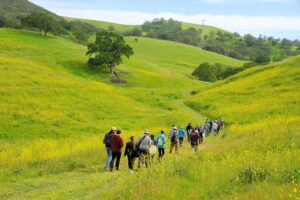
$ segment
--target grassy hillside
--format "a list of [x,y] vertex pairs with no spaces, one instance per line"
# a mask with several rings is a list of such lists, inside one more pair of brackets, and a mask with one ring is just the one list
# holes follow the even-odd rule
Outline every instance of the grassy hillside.
[[[92,25],[98,28],[108,29],[110,25],[114,27],[116,31],[123,32],[133,29],[135,27],[141,27],[141,25],[127,25],[114,23],[110,22],[106,22],[102,21],[85,19],[80,19],[68,17],[64,17],[65,19],[69,21],[72,20],[78,20]],[[182,22],[182,28],[185,30],[189,28],[201,29],[203,28],[202,25],[184,22]],[[208,33],[212,31],[216,32],[218,31],[227,32],[227,31],[220,29],[216,27],[205,25],[205,30],[204,34],[210,34]]]
[[23,17],[28,15],[32,12],[36,11],[40,12],[47,13],[55,17],[57,17],[58,16],[45,9],[32,3],[27,0],[1,0],[0,3],[0,16],[4,16],[14,18],[12,19],[17,20],[17,18]]
[[[172,124],[178,122],[184,124],[190,121],[199,121],[200,116],[182,103],[183,99],[189,92],[207,84],[189,78],[190,74],[199,63],[207,61],[214,61],[241,66],[243,62],[208,52],[189,46],[171,42],[142,38],[135,42],[133,38],[125,38],[134,49],[135,54],[130,60],[126,60],[119,68],[121,75],[129,81],[129,85],[114,85],[109,82],[109,77],[105,70],[99,71],[90,71],[86,65],[86,47],[71,42],[61,38],[52,36],[45,38],[35,33],[18,30],[0,29],[0,157],[0,198],[14,198],[23,196],[24,192],[29,190],[27,181],[51,181],[47,177],[54,174],[70,171],[85,170],[96,172],[103,167],[98,164],[104,162],[104,150],[101,141],[103,136],[110,127],[114,125],[123,130],[125,138],[141,133],[143,129],[148,128],[155,134],[162,128],[167,128]],[[98,180],[105,185],[106,178]],[[17,179],[20,184],[14,184]],[[36,195],[42,195],[39,191]]]
[[[64,17],[65,19],[69,21],[74,20],[79,20],[79,21],[87,23],[92,25],[98,28],[107,29],[111,26],[113,26],[114,27],[116,31],[120,32],[124,32],[133,29],[133,28],[137,26],[134,25],[126,25],[120,24],[109,22],[95,20],[83,19],[67,17]],[[137,25],[138,28],[140,26],[138,25]]]
[[[298,197],[299,171],[299,125],[299,72],[300,56],[269,66],[252,68],[230,78],[212,85],[191,79],[189,74],[201,61],[218,62],[240,66],[242,62],[178,43],[142,38],[135,42],[133,38],[125,38],[134,49],[135,55],[119,67],[121,75],[129,81],[128,85],[119,86],[109,83],[107,74],[92,72],[86,68],[85,47],[78,45],[57,37],[41,37],[34,33],[0,28],[0,138],[0,199],[100,199],[279,199],[294,198]],[[105,158],[103,146],[101,142],[104,133],[113,125],[123,129],[123,137],[127,139],[131,135],[138,135],[145,128],[150,128],[151,132],[156,133],[162,128],[168,129],[171,124],[185,125],[189,121],[195,123],[204,121],[204,116],[223,117],[226,122],[226,130],[217,137],[208,137],[196,155],[186,144],[179,155],[166,155],[163,163],[152,166],[150,170],[142,170],[138,173],[129,175],[126,166],[126,159],[121,159],[121,171],[113,173],[103,173],[102,168]],[[200,88],[200,93],[190,98],[186,94]],[[198,113],[186,106],[183,102],[199,112]]]

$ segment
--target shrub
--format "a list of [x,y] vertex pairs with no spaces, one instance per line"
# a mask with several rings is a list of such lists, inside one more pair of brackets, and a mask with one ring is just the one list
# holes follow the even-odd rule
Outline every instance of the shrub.
[[261,182],[265,180],[266,180],[267,176],[268,176],[268,172],[266,170],[262,169],[254,169],[250,167],[247,168],[241,171],[238,177],[239,182],[244,185],[251,184],[255,182]]

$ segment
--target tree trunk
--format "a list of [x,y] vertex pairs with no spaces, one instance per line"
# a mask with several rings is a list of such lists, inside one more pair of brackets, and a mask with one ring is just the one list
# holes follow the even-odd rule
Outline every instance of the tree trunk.
[[113,65],[110,67],[111,71],[111,77],[114,76],[119,80],[120,80],[120,78],[118,74],[115,70],[114,67],[116,66]]

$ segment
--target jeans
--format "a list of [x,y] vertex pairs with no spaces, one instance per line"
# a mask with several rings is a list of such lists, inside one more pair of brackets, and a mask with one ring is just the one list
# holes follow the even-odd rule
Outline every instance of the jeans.
[[112,153],[110,147],[106,147],[107,157],[108,157],[106,162],[105,169],[109,169],[108,168],[110,165],[110,163],[112,159]]
[[113,167],[115,159],[116,159],[116,166],[115,164],[116,170],[119,170],[119,166],[121,155],[121,153],[119,152],[112,152],[112,159],[110,163],[110,169],[112,172],[113,168]]

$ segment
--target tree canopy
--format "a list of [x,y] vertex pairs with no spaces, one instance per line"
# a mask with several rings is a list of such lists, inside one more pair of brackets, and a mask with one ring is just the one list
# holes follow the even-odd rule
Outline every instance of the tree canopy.
[[96,38],[95,43],[89,44],[87,54],[90,58],[88,60],[88,65],[92,67],[96,67],[107,66],[110,70],[112,75],[115,75],[119,80],[120,78],[118,74],[115,70],[116,66],[122,63],[122,56],[124,56],[128,58],[134,54],[134,52],[132,48],[128,45],[124,39],[124,37],[114,32],[111,32],[103,30],[96,34]]
[[53,32],[57,31],[59,28],[60,24],[50,15],[46,13],[38,12],[32,12],[31,14],[26,17],[22,19],[23,24],[29,27],[36,28],[39,32],[41,35],[43,31],[44,33],[44,34],[46,37],[48,33],[52,31]]

